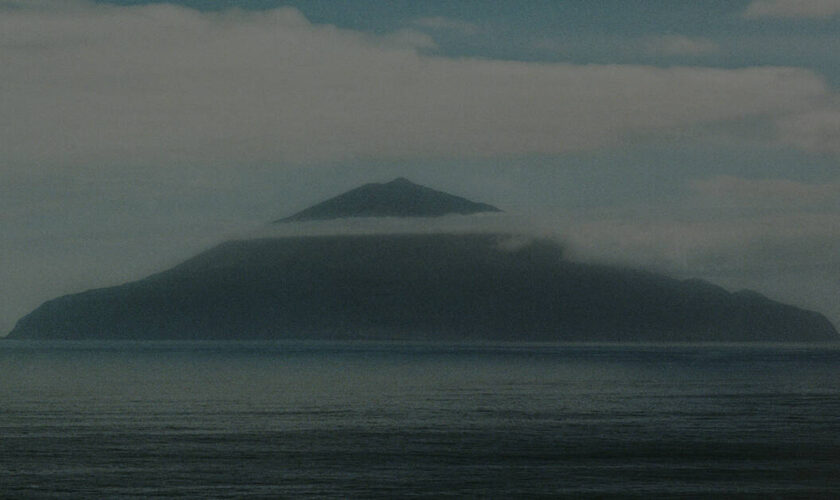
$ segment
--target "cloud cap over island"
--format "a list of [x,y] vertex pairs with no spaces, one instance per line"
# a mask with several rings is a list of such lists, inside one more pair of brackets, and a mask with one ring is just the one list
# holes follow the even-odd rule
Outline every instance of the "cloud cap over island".
[[265,223],[360,184],[402,176],[505,209],[503,225],[536,227],[539,233],[558,234],[576,258],[639,266],[683,277],[698,276],[731,289],[754,288],[771,297],[840,317],[835,298],[840,291],[840,209],[838,204],[840,48],[836,2],[824,0],[757,0],[753,2],[676,2],[643,10],[631,5],[545,3],[523,9],[515,2],[500,2],[491,10],[431,1],[406,9],[394,3],[361,2],[320,11],[310,2],[226,0],[210,4],[193,1],[0,1],[0,142],[0,257],[0,330],[8,331],[16,319],[52,296],[131,280],[164,269],[232,235],[261,231]]
[[[10,336],[15,339],[81,340],[124,339],[134,340],[367,339],[444,341],[448,340],[680,342],[820,342],[840,340],[837,331],[823,315],[775,302],[753,291],[727,292],[721,288],[698,280],[678,280],[648,272],[611,266],[575,263],[567,258],[563,247],[551,239],[535,236],[523,238],[521,232],[484,232],[479,214],[499,209],[399,179],[386,183],[370,183],[322,202],[274,225],[298,225],[297,219],[336,222],[386,220],[407,225],[396,232],[352,233],[245,239],[225,242],[170,269],[124,285],[87,291],[50,300],[18,321]],[[452,214],[460,215],[467,231],[434,231],[434,223],[421,232],[411,230]]]

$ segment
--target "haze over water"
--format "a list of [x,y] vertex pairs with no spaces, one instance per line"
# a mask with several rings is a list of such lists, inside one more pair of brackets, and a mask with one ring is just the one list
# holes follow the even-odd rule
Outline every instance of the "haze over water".
[[8,497],[144,497],[165,496],[214,497],[341,496],[384,497],[495,496],[734,494],[820,496],[840,495],[840,350],[837,346],[755,345],[567,345],[284,342],[280,343],[47,343],[7,341],[0,343],[0,485]]

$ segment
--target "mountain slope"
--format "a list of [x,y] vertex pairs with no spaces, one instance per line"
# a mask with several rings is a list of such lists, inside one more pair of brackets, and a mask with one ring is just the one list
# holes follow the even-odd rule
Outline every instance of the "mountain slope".
[[535,241],[512,252],[501,235],[439,235],[378,235],[283,238],[227,242],[164,272],[134,283],[65,296],[46,303],[18,322],[11,338],[70,339],[152,339],[357,338],[546,341],[836,341],[837,331],[822,315],[772,301],[756,293],[733,293],[697,280],[681,281],[642,271],[564,261],[561,249],[549,241]]

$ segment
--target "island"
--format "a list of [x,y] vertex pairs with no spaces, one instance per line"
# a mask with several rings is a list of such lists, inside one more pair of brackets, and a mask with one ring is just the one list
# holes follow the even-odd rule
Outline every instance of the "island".
[[[18,321],[8,338],[19,339],[241,340],[248,339],[361,339],[473,341],[678,342],[818,342],[839,340],[835,327],[821,314],[773,301],[753,291],[731,292],[702,280],[682,280],[643,270],[573,261],[565,257],[562,245],[547,238],[523,238],[502,233],[406,233],[316,235],[264,237],[225,242],[168,270],[131,283],[64,296],[48,301]],[[414,218],[499,212],[497,208],[398,179],[387,183],[365,185],[273,223],[277,224],[364,217]]]

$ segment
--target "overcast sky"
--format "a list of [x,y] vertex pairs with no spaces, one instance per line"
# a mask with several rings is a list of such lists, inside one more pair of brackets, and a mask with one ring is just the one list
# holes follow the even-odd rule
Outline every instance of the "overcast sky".
[[365,182],[389,180],[397,176],[502,208],[514,220],[529,220],[562,236],[576,258],[611,261],[659,270],[679,277],[700,277],[732,289],[753,288],[773,298],[819,310],[840,325],[840,43],[840,0],[668,1],[356,1],[194,0],[166,3],[144,1],[0,0],[0,334],[6,333],[18,318],[54,296],[119,283],[164,269],[208,247]]

